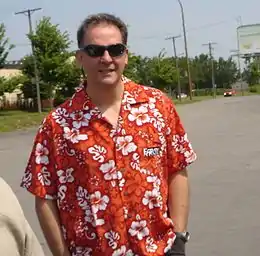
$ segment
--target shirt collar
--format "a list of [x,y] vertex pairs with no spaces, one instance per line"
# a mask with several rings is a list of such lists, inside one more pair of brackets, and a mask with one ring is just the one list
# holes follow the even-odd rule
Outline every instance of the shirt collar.
[[[122,81],[124,85],[124,91],[123,95],[122,104],[137,105],[135,104],[145,103],[149,102],[149,98],[146,92],[146,90],[145,86],[142,86],[136,83],[124,76],[122,76]],[[69,101],[69,108],[73,108],[73,111],[86,110],[95,110],[95,107],[88,96],[86,92],[86,85],[84,81],[80,86],[76,88],[76,91]]]

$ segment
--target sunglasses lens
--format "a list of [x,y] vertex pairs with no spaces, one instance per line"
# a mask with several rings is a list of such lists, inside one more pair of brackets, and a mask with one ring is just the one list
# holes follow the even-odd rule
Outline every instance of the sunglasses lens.
[[116,45],[112,45],[108,46],[108,51],[111,57],[117,57],[123,55],[123,53],[124,53],[126,49],[125,45],[121,44],[114,44]]
[[103,56],[105,51],[107,50],[110,56],[113,57],[117,57],[123,55],[126,49],[126,46],[122,44],[117,44],[113,45],[106,46],[98,45],[89,45],[84,48],[84,51],[91,57],[101,57]]
[[104,46],[94,45],[88,45],[88,46],[84,48],[85,52],[91,57],[99,57],[103,56],[105,51],[105,47]]

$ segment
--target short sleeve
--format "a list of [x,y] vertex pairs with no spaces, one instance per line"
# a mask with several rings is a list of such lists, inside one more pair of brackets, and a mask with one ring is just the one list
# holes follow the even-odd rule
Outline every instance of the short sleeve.
[[56,199],[57,191],[56,183],[57,185],[57,177],[55,167],[55,156],[54,141],[53,130],[51,122],[48,116],[47,118],[45,118],[40,127],[35,138],[32,150],[22,179],[21,186],[36,196],[47,199]]
[[168,99],[167,100],[165,105],[167,118],[167,123],[166,121],[167,127],[166,136],[167,146],[168,170],[169,174],[177,172],[183,170],[196,160],[197,157],[188,138],[187,134],[185,130],[178,114],[172,100]]

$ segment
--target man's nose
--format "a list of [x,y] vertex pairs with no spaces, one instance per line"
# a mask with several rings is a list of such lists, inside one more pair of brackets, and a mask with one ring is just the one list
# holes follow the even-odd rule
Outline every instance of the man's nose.
[[102,62],[111,62],[112,60],[112,59],[108,51],[106,49],[102,57],[101,58]]

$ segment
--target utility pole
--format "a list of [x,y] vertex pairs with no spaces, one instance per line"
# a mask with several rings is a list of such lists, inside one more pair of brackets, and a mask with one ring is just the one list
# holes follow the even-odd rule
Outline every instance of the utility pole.
[[231,50],[231,53],[233,53],[231,56],[233,57],[234,56],[238,58],[238,62],[239,76],[240,88],[242,96],[244,96],[244,91],[243,87],[242,74],[241,68],[240,57],[240,51],[239,49],[237,50]]
[[176,44],[176,39],[182,37],[180,36],[174,36],[170,37],[167,37],[166,40],[172,40],[173,47],[176,66],[177,74],[177,78],[178,84],[177,89],[179,100],[180,102],[181,100],[181,89],[180,76],[179,63],[179,59],[177,55]]
[[192,100],[192,81],[190,68],[190,64],[188,52],[188,47],[186,31],[185,17],[184,12],[184,8],[181,0],[177,0],[179,4],[181,9],[182,25],[183,29],[184,43],[185,51],[187,66],[187,72],[189,84],[189,88],[190,100]]
[[237,19],[237,22],[238,26],[236,30],[237,34],[237,55],[238,61],[239,75],[240,85],[242,96],[244,96],[243,82],[242,79],[241,62],[240,57],[241,59],[240,48],[239,31],[239,27],[243,25],[242,21],[242,17],[240,15]]
[[209,48],[209,54],[211,62],[212,78],[212,86],[213,94],[213,98],[216,98],[216,88],[215,79],[214,64],[214,59],[212,53],[213,49],[212,45],[213,45],[217,44],[215,43],[210,42],[206,44],[203,44],[203,46],[208,46]]
[[[37,98],[38,112],[41,113],[42,111],[41,102],[40,91],[39,78],[37,64],[36,60],[35,51],[32,39],[31,42],[32,54],[34,66],[35,80],[37,94]],[[15,15],[22,14],[24,14],[28,16],[29,28],[29,33],[32,34],[33,34],[32,23],[31,19],[31,15],[35,12],[40,10],[43,8],[36,8],[34,9],[28,9],[23,11],[17,12],[16,11]]]

